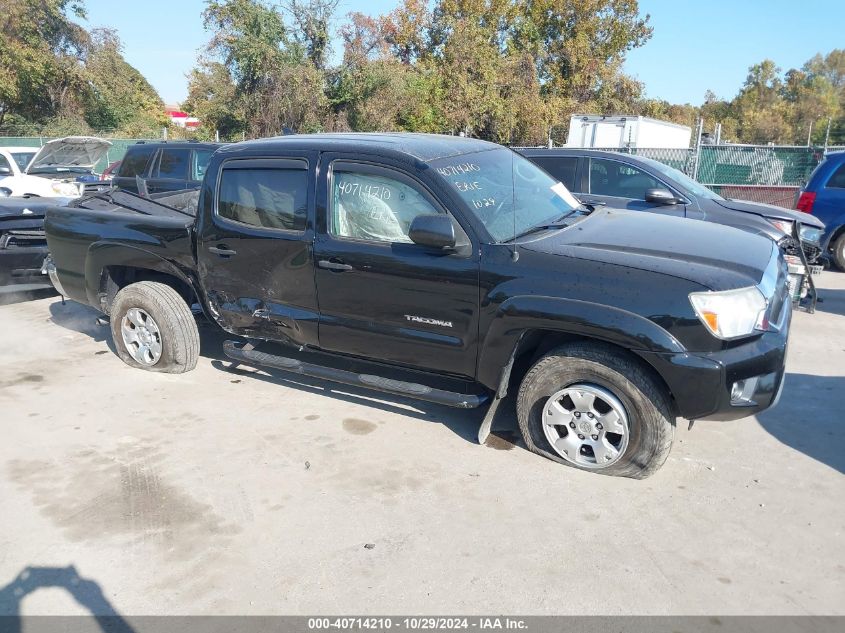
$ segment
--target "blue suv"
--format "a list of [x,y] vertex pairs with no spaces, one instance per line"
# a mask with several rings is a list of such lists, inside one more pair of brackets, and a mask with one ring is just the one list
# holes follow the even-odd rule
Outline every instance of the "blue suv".
[[840,270],[845,271],[845,151],[829,152],[811,175],[807,184],[801,191],[796,204],[796,209],[814,215],[826,225],[821,243],[824,252],[830,252],[834,262]]

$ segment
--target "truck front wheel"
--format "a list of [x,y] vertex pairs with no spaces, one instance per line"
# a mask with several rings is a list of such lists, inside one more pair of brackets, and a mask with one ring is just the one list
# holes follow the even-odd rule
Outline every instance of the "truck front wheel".
[[184,373],[195,368],[199,353],[199,333],[193,314],[184,299],[170,286],[157,282],[143,281],[128,285],[118,292],[111,307],[111,330],[116,351],[120,358],[130,366],[151,371],[170,373]]
[[657,471],[667,459],[672,444],[675,420],[666,389],[636,359],[628,357],[611,346],[597,343],[572,343],[560,347],[543,356],[527,373],[520,387],[517,404],[518,421],[525,443],[531,451],[567,465],[608,475],[645,478]]

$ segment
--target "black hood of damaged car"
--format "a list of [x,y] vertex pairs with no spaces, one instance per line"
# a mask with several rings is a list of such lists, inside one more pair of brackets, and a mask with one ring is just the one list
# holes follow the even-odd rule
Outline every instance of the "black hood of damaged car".
[[817,218],[810,214],[796,211],[773,205],[743,200],[725,199],[720,200],[712,200],[712,202],[726,209],[741,212],[754,214],[765,218],[769,218],[778,220],[795,221],[800,223],[818,228],[824,228],[824,224]]
[[18,217],[27,218],[44,218],[47,209],[53,206],[64,206],[73,199],[69,198],[48,198],[32,197],[28,198],[18,197],[9,197],[5,198],[0,198],[0,218],[5,219]]
[[772,240],[736,229],[712,223],[653,214],[615,210],[604,210],[595,212],[565,229],[545,234],[520,244],[522,248],[551,255],[576,258],[658,273],[690,281],[715,291],[751,286],[759,283],[776,247]]

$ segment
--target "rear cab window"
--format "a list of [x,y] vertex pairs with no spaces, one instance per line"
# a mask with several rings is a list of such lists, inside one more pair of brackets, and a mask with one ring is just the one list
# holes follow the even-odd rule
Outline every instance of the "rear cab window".
[[149,162],[155,152],[155,148],[150,146],[134,146],[129,149],[122,161],[118,171],[118,176],[133,178],[137,176],[144,176]]

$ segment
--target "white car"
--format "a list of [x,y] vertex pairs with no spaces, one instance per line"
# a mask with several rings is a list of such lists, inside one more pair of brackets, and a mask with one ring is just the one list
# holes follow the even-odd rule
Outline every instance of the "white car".
[[[78,182],[79,177],[92,174],[94,166],[105,154],[111,145],[109,141],[95,137],[73,136],[50,141],[40,148],[3,148],[0,152],[0,189],[5,189],[4,193],[11,196],[70,197],[79,197],[84,191],[85,182]],[[23,161],[26,154],[33,154],[23,168],[18,160]]]
[[13,147],[0,147],[0,179],[8,177],[16,177],[21,175],[33,158],[39,151],[40,147],[11,146]]

